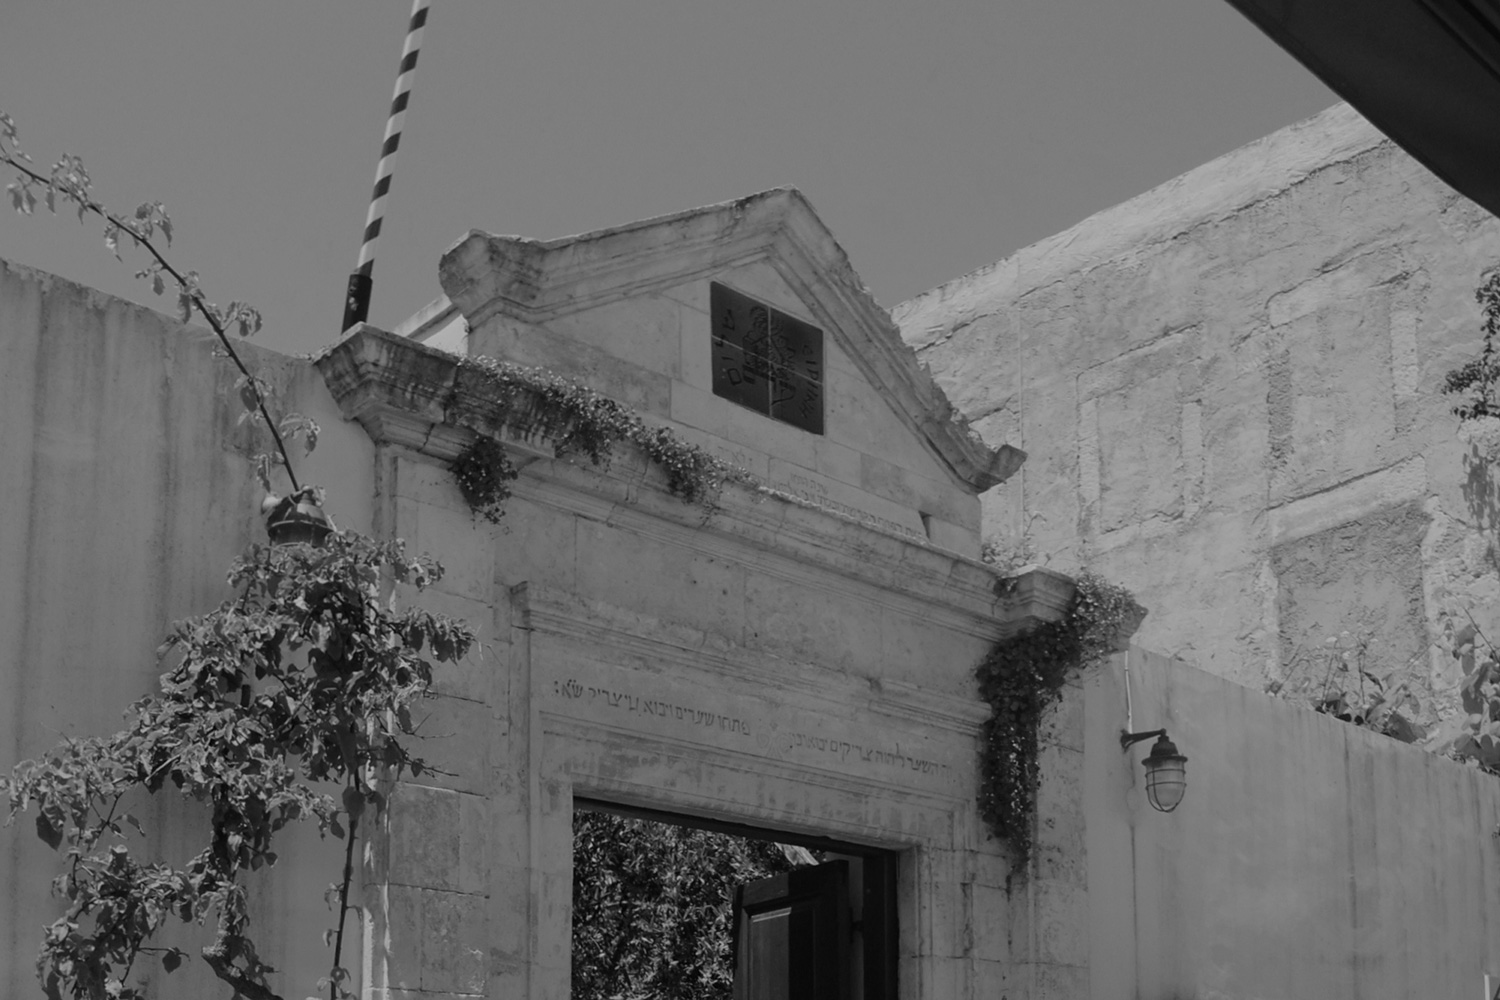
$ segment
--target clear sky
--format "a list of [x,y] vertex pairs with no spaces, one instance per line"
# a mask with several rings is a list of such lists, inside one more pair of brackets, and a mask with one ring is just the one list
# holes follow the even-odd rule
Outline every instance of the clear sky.
[[[588,231],[790,184],[807,194],[881,304],[888,306],[1000,258],[1219,155],[1334,104],[1335,96],[1220,0],[434,0],[376,267],[371,322],[387,328],[439,295],[438,255],[471,228],[543,238]],[[61,153],[81,154],[105,203],[127,211],[143,200],[164,200],[178,230],[173,259],[200,272],[212,300],[247,299],[266,314],[264,344],[308,351],[337,339],[344,284],[355,260],[411,0],[5,0],[0,15],[0,106],[18,121],[24,146],[45,166]],[[159,301],[72,216],[25,218],[0,214],[0,255],[139,301]]]

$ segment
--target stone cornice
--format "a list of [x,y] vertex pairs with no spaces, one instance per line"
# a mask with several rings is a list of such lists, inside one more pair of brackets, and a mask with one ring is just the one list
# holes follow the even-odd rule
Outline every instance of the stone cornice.
[[751,262],[764,261],[773,266],[823,326],[833,332],[854,363],[961,485],[977,493],[1004,481],[1022,465],[1024,453],[1006,444],[993,450],[974,434],[900,335],[889,315],[873,300],[837,242],[799,191],[785,187],[722,204],[574,237],[544,241],[472,231],[441,258],[441,282],[446,293],[473,327],[499,313],[534,325],[616,300],[661,290]]
[[[536,462],[524,472],[516,493],[588,516],[604,517],[675,545],[705,545],[704,532],[741,548],[743,557],[773,573],[816,573],[824,585],[837,585],[868,599],[917,604],[935,624],[995,640],[1038,621],[1055,619],[1065,611],[1072,592],[1069,578],[1043,570],[1033,571],[1000,596],[992,568],[816,506],[794,502],[773,492],[729,483],[712,515],[668,493],[665,476],[634,446],[622,443],[607,470],[561,461]],[[314,361],[345,417],[358,421],[377,444],[397,445],[440,462],[453,461],[478,433],[489,436],[519,455],[552,460],[551,443],[530,435],[514,418],[518,408],[495,399],[482,375],[464,366],[460,357],[362,325]]]

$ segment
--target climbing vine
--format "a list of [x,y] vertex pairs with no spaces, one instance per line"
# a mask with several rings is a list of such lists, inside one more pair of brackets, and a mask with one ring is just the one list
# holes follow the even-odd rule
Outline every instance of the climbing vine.
[[1496,387],[1500,380],[1500,301],[1500,268],[1483,276],[1474,295],[1482,310],[1482,345],[1480,355],[1461,366],[1446,373],[1443,389],[1444,394],[1460,396],[1459,401],[1453,407],[1453,413],[1464,422],[1486,417],[1500,417],[1500,402],[1496,396]]
[[[126,727],[112,736],[69,739],[39,759],[20,762],[0,782],[11,820],[34,810],[36,835],[66,859],[52,886],[64,910],[44,931],[36,973],[49,1000],[140,1000],[141,956],[156,956],[169,974],[188,958],[181,948],[154,943],[171,922],[212,927],[212,940],[200,950],[202,961],[243,1000],[278,1000],[252,939],[244,875],[276,864],[275,835],[291,821],[309,819],[344,842],[343,872],[328,890],[336,918],[325,938],[333,953],[332,968],[318,986],[333,1000],[352,998],[342,956],[356,839],[363,818],[383,811],[388,783],[426,767],[409,749],[413,706],[428,690],[434,665],[465,657],[475,637],[463,622],[381,600],[382,589],[398,582],[421,589],[440,578],[441,568],[428,558],[407,558],[399,542],[379,543],[351,532],[333,533],[321,545],[255,546],[228,574],[237,595],[214,612],[174,625],[159,653],[166,666],[157,691],[131,706]],[[161,202],[146,202],[132,213],[115,214],[94,198],[91,177],[79,157],[64,155],[43,172],[20,147],[14,120],[0,111],[0,163],[16,171],[7,193],[20,214],[72,206],[81,220],[101,220],[105,245],[117,258],[132,247],[145,254],[138,274],[158,296],[173,288],[181,322],[197,314],[208,324],[239,376],[233,388],[245,422],[264,428],[272,445],[253,458],[256,476],[270,494],[273,469],[280,465],[292,487],[288,501],[322,506],[320,490],[297,481],[288,445],[298,437],[310,454],[320,429],[307,415],[282,411],[269,383],[250,369],[231,336],[250,337],[263,325],[259,311],[242,301],[219,308],[204,297],[197,272],[177,267],[165,256],[175,229]],[[209,808],[209,836],[201,851],[177,865],[160,859],[135,811],[169,787]]]
[[[1500,651],[1488,638],[1463,602],[1457,602],[1463,620],[1449,610],[1442,613],[1443,635],[1441,645],[1461,666],[1463,677],[1459,687],[1460,703],[1450,717],[1440,722],[1427,742],[1428,747],[1495,774],[1500,772]],[[1481,308],[1482,345],[1479,356],[1446,374],[1443,392],[1460,397],[1452,411],[1460,420],[1460,435],[1475,447],[1465,492],[1489,494],[1494,489],[1492,467],[1497,458],[1497,428],[1500,418],[1500,296],[1500,267],[1484,273],[1474,295]],[[1471,497],[1471,507],[1481,525],[1487,517],[1493,527],[1493,510],[1489,498]]]
[[993,710],[981,730],[979,812],[992,833],[1012,848],[1012,873],[1022,873],[1031,856],[1039,772],[1039,728],[1044,712],[1057,701],[1066,678],[1085,666],[1096,663],[1114,649],[1119,637],[1145,613],[1127,590],[1088,573],[1079,577],[1070,607],[1060,620],[1044,623],[1000,642],[977,668],[981,696]]
[[20,146],[17,126],[12,118],[0,110],[0,163],[16,171],[14,180],[6,189],[15,210],[22,215],[32,215],[39,203],[56,215],[59,204],[75,208],[80,222],[91,216],[103,221],[104,245],[120,260],[122,247],[135,247],[147,254],[135,277],[147,281],[155,295],[164,295],[170,284],[176,294],[178,319],[186,324],[196,312],[213,330],[223,356],[232,362],[239,374],[234,388],[244,411],[239,420],[265,428],[274,446],[254,456],[256,474],[267,492],[271,492],[272,467],[281,466],[295,492],[302,488],[293,469],[288,445],[301,436],[307,453],[314,451],[319,433],[318,424],[302,413],[280,411],[271,384],[251,372],[228,332],[233,329],[241,340],[259,333],[263,320],[259,310],[247,303],[235,301],[222,308],[207,300],[200,286],[199,273],[174,266],[157,243],[158,237],[170,248],[175,225],[160,201],[143,203],[131,213],[114,213],[94,198],[90,174],[79,157],[63,154],[45,173],[32,167],[32,159]]
[[450,468],[463,496],[473,512],[491,523],[500,523],[504,514],[504,504],[511,494],[509,483],[517,479],[518,471],[502,446],[489,437],[478,437],[455,459]]
[[[330,889],[336,920],[327,937],[334,953],[332,970],[321,986],[335,999],[352,997],[342,961],[355,838],[363,817],[385,807],[384,782],[423,773],[425,763],[411,752],[412,708],[431,683],[433,664],[460,660],[475,640],[472,631],[454,619],[413,608],[399,612],[380,597],[383,579],[422,588],[439,579],[442,570],[428,558],[407,558],[400,542],[379,543],[349,532],[330,536],[323,545],[254,546],[228,574],[237,595],[209,614],[175,624],[159,652],[167,664],[158,691],[132,705],[126,728],[109,737],[68,740],[40,759],[19,763],[1,784],[12,818],[34,809],[37,835],[66,858],[65,871],[53,881],[65,911],[45,929],[37,970],[47,997],[136,1000],[144,994],[127,982],[142,953],[157,953],[166,972],[175,970],[186,956],[182,949],[153,947],[152,938],[171,921],[214,927],[212,941],[200,950],[203,961],[242,998],[276,1000],[248,931],[250,920],[242,874],[276,864],[275,835],[290,822],[306,818],[345,842],[344,877]],[[129,810],[169,788],[210,808],[208,843],[181,865],[142,859],[144,824]]]
[[[522,366],[482,356],[461,358],[459,365],[482,375],[487,397],[511,409],[511,425],[525,433],[550,438],[557,457],[580,454],[597,466],[607,466],[615,445],[623,442],[635,445],[666,472],[669,491],[686,502],[713,506],[727,481],[754,483],[751,474],[682,439],[667,426],[650,426],[630,408],[576,380],[539,368]],[[472,510],[491,522],[498,521],[510,492],[507,483],[516,478],[515,469],[499,444],[481,437],[450,466]]]

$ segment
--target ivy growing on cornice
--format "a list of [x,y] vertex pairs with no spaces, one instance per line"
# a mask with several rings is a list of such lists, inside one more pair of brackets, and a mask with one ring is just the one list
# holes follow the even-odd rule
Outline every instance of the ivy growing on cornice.
[[981,731],[979,810],[991,833],[1011,847],[1012,874],[1023,873],[1032,855],[1039,771],[1039,727],[1046,710],[1057,701],[1066,680],[1085,667],[1101,662],[1134,627],[1145,613],[1127,589],[1086,573],[1078,578],[1072,602],[1062,619],[1042,624],[999,642],[977,669],[981,696],[993,710]]
[[[507,421],[517,432],[549,438],[556,456],[584,455],[596,466],[607,468],[615,445],[623,442],[637,446],[666,473],[668,490],[685,502],[713,506],[727,481],[760,486],[752,474],[683,439],[669,427],[648,425],[633,409],[576,380],[538,367],[527,367],[479,355],[461,358],[459,366],[481,374],[494,400],[509,408]],[[491,439],[480,436],[450,466],[472,510],[493,523],[499,520],[517,472],[503,449]]]

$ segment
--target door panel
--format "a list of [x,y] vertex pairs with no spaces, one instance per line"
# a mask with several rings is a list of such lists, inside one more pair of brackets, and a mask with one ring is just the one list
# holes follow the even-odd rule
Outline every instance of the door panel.
[[749,883],[735,891],[735,1000],[849,1000],[849,939],[848,862],[836,861]]

